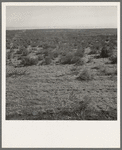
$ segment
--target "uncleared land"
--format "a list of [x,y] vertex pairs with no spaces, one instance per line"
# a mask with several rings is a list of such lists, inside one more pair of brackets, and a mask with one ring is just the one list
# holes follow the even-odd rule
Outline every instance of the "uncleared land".
[[25,30],[7,31],[6,52],[6,119],[9,120],[117,120],[117,42],[116,29],[97,29],[95,30]]

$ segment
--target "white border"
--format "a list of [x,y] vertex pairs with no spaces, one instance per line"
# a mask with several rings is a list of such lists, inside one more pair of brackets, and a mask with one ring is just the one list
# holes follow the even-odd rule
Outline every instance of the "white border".
[[[57,2],[33,2],[2,2],[2,148],[39,148],[120,148],[120,2],[65,2],[61,2],[55,3]],[[5,121],[5,105],[6,93],[5,95],[6,87],[6,60],[5,62],[6,56],[6,28],[6,6],[107,6],[117,6],[118,16],[118,31],[117,29],[118,37],[118,66],[117,64],[118,69],[117,92],[118,102],[117,106],[118,106],[118,121],[25,121]]]
[[5,2],[5,6],[107,6],[105,7],[110,6],[119,6],[117,5],[121,2]]

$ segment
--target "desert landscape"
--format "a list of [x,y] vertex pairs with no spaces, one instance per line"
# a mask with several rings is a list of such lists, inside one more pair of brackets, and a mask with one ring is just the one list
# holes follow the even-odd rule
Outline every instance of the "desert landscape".
[[6,120],[117,120],[117,29],[32,29],[23,30],[7,30],[6,33]]

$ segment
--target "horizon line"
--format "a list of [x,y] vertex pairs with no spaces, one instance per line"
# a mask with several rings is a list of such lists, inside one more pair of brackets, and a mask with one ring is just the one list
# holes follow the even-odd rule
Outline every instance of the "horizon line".
[[19,27],[7,27],[6,30],[27,30],[32,29],[30,30],[35,29],[50,29],[48,30],[53,29],[53,30],[60,29],[117,29],[117,27],[93,27],[89,28],[91,27],[81,28],[38,28],[34,27],[30,28],[26,27],[25,28],[21,27],[23,28]]

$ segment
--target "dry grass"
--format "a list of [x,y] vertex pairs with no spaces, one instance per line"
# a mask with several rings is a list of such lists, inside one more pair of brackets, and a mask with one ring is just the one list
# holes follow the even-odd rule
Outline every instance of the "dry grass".
[[77,52],[76,50],[75,56],[81,57],[81,59],[84,55],[84,51],[83,47],[79,46],[81,47],[78,47]]
[[109,58],[112,64],[117,64],[117,55],[113,55]]
[[68,55],[62,56],[61,55],[60,63],[63,64],[72,64],[72,62],[73,54],[71,53],[66,54]]
[[[84,75],[82,74],[84,78],[84,83],[76,79],[75,72],[80,73],[84,70],[81,66],[65,65],[47,65],[45,66],[30,66],[19,68],[15,68],[15,75],[19,70],[23,70],[24,75],[18,76],[18,78],[14,78],[10,73],[8,78],[7,76],[6,87],[6,120],[17,120],[116,120],[117,118],[117,86],[116,80],[113,80],[104,74],[101,77],[101,74],[95,74],[96,70],[92,69],[94,73],[94,80],[91,80],[90,73],[86,71]],[[88,63],[84,66],[88,69],[93,67],[94,63]],[[12,70],[9,65],[6,70]],[[89,79],[90,80],[86,79],[87,74]],[[85,82],[88,80],[90,82]],[[24,74],[29,73],[26,75]]]
[[7,69],[6,76],[7,77],[15,77],[28,75],[28,74],[27,70],[19,69],[14,68],[12,69]]
[[27,57],[23,57],[22,61],[22,65],[25,66],[29,66],[36,65],[38,62],[38,57],[36,56],[25,56]]
[[107,76],[112,75],[117,75],[117,68],[104,67],[102,68],[100,68],[100,72],[105,75],[109,75]]
[[[108,30],[98,30],[76,30],[79,32],[68,30],[54,30],[42,30],[35,30],[25,31],[25,34],[19,32],[19,38],[24,39],[20,42],[19,40],[14,42],[12,47],[11,44],[12,39],[16,39],[17,33],[7,31],[7,47],[11,49],[6,56],[7,60],[6,79],[6,119],[9,120],[117,120],[117,58],[113,54],[117,52],[116,31],[112,29],[108,32]],[[106,40],[107,36],[111,39],[109,43]],[[105,34],[109,33],[113,34],[110,36]]]
[[81,81],[86,81],[94,79],[93,78],[93,74],[92,76],[91,71],[85,68],[85,69],[80,72],[77,78],[77,79]]

